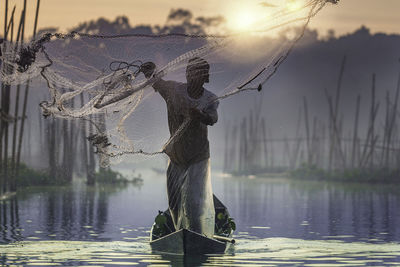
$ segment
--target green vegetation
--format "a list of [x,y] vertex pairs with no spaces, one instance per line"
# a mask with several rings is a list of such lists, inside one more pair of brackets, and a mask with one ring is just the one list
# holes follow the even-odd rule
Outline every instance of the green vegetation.
[[142,180],[140,173],[139,176],[140,177],[136,177],[132,180],[130,180],[124,176],[124,175],[117,171],[115,171],[110,168],[101,168],[95,175],[95,179],[97,183],[114,184],[126,184],[130,182],[138,184],[143,182],[143,178]]
[[164,212],[160,211],[159,210],[159,214],[156,216],[154,225],[153,226],[152,234],[154,239],[157,239],[173,232],[174,228],[172,223],[172,219],[170,215]]
[[[51,177],[49,171],[45,169],[41,170],[37,170],[30,167],[23,163],[20,163],[16,180],[17,187],[42,186],[65,185],[69,184],[71,182],[63,178],[62,174],[55,177]],[[143,178],[137,177],[132,180],[130,180],[124,176],[120,173],[109,168],[106,169],[102,169],[98,172],[95,173],[95,178],[97,183],[112,184],[125,185],[130,182],[137,183],[143,182]]]
[[236,225],[233,218],[229,217],[229,216],[226,211],[225,212],[221,212],[217,214],[216,213],[215,233],[217,235],[222,236],[226,236],[226,237],[230,236],[231,233],[236,230]]
[[16,182],[18,187],[36,186],[49,185],[63,185],[67,183],[67,181],[60,179],[50,177],[49,172],[46,170],[36,170],[30,167],[23,163],[20,163],[18,171],[18,174]]
[[103,168],[96,172],[95,177],[96,182],[100,183],[115,184],[125,184],[129,182],[129,180],[120,173],[116,171],[114,171],[110,168],[103,169]]
[[318,168],[314,165],[303,163],[300,167],[295,170],[290,172],[289,174],[291,178],[306,180],[324,180],[346,182],[358,182],[381,183],[398,183],[400,180],[400,170],[390,170],[382,168],[378,169],[360,169],[352,168],[354,169],[336,170],[330,171]]

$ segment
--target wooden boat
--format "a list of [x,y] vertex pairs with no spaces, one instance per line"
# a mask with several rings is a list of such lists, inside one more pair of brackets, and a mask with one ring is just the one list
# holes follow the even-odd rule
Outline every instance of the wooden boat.
[[218,198],[217,199],[214,194],[214,205],[216,217],[216,232],[220,235],[215,235],[212,239],[187,229],[181,229],[177,231],[172,231],[174,228],[170,214],[168,210],[163,213],[167,217],[167,221],[165,222],[165,226],[168,231],[161,236],[156,234],[156,223],[152,226],[150,237],[150,245],[153,251],[157,252],[173,254],[190,255],[219,254],[224,253],[231,248],[235,241],[231,238],[232,234],[232,229],[221,229],[226,223],[222,222],[221,217],[223,216],[216,216],[223,213],[226,218],[230,218],[227,209]]

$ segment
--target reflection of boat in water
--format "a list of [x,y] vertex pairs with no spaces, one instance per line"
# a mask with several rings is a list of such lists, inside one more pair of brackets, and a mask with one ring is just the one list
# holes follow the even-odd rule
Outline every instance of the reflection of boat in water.
[[163,217],[156,217],[156,221],[153,225],[150,236],[150,244],[153,251],[176,254],[190,254],[194,255],[224,253],[230,248],[231,248],[235,241],[231,238],[233,230],[235,230],[234,224],[228,213],[227,209],[218,198],[216,198],[214,194],[215,222],[215,234],[212,239],[187,229],[182,229],[175,231],[172,219],[168,210],[164,212],[160,212],[159,216],[164,216],[163,220],[157,220]]

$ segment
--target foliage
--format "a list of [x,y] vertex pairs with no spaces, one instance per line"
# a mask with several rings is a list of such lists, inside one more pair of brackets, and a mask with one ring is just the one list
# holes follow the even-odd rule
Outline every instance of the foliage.
[[170,215],[165,212],[159,211],[159,214],[156,216],[152,231],[153,239],[156,239],[172,233],[174,228],[172,224],[172,219]]
[[326,178],[327,173],[322,169],[317,168],[315,165],[311,164],[303,163],[300,167],[295,170],[290,172],[290,176],[294,178],[304,179],[313,180],[320,180],[324,179],[324,176]]
[[95,178],[98,183],[115,184],[126,184],[130,181],[127,178],[117,171],[115,171],[110,168],[102,168],[95,174]]
[[36,170],[27,166],[26,164],[22,163],[20,163],[18,171],[18,174],[16,182],[18,187],[49,185],[62,185],[66,183],[66,181],[62,179],[55,177],[50,177],[49,172],[46,170]]
[[371,169],[361,169],[355,168],[340,170],[336,170],[330,171],[318,168],[315,165],[303,163],[299,168],[295,170],[290,172],[290,177],[297,179],[308,180],[327,180],[345,182],[358,182],[381,183],[395,183],[400,181],[400,170],[391,170],[383,168]]
[[[51,177],[48,170],[36,170],[30,167],[23,163],[20,163],[18,174],[16,182],[18,187],[36,186],[55,185],[65,185],[69,182],[60,175],[58,175],[55,177]],[[126,184],[130,181],[120,173],[109,168],[107,169],[102,169],[95,174],[96,181],[100,183],[111,184]],[[140,178],[136,178],[132,181],[136,183],[143,181]]]
[[226,237],[230,236],[231,233],[236,230],[236,225],[233,218],[229,217],[229,216],[226,212],[220,212],[217,214],[216,215],[216,220],[215,218],[216,223],[215,224],[215,234],[221,236],[226,236]]

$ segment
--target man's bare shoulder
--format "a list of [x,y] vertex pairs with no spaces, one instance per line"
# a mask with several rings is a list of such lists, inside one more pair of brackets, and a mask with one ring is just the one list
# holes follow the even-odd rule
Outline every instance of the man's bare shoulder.
[[177,91],[181,91],[185,84],[183,83],[171,80],[160,80],[153,84],[153,87],[157,93],[158,91],[162,96],[166,97],[177,92]]
[[172,80],[163,80],[161,79],[154,83],[154,86],[168,88],[175,88],[180,87],[184,84],[183,83]]

